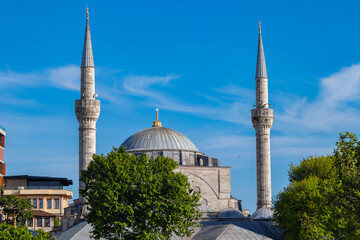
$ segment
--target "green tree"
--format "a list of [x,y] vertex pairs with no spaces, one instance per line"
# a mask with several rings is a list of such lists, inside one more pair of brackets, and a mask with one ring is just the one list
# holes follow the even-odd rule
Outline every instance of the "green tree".
[[[50,233],[45,233],[44,231],[40,230],[38,232],[37,236],[33,236],[31,232],[24,226],[15,227],[14,225],[5,223],[1,223],[3,224],[0,224],[0,240],[48,240],[50,236]],[[55,238],[50,238],[53,239]]]
[[295,166],[291,163],[289,173],[289,185],[276,196],[274,204],[274,220],[278,223],[278,227],[282,230],[286,239],[336,239],[340,238],[349,239],[360,239],[360,176],[360,145],[354,134],[350,133],[340,134],[340,138],[333,155],[314,157],[302,160],[299,165]]
[[341,213],[347,220],[347,224],[345,225],[343,235],[349,239],[356,235],[356,239],[360,239],[360,142],[353,133],[348,132],[344,134],[340,134],[340,138],[337,143],[337,147],[334,152],[334,158],[338,183],[334,200],[337,206],[341,207]]
[[1,196],[0,199],[0,204],[3,208],[3,215],[8,223],[12,223],[15,227],[19,222],[22,226],[25,223],[26,219],[32,218],[34,216],[31,212],[32,206],[28,200],[19,198],[19,197],[12,195],[8,195],[10,196]]
[[54,220],[54,226],[57,227],[61,225],[58,217],[55,217]]
[[160,156],[153,160],[144,155],[140,158],[126,152],[124,147],[112,151],[105,156],[94,155],[93,160],[89,165],[87,170],[82,172],[80,180],[85,183],[85,188],[79,192],[87,199],[88,212],[85,216],[86,220],[91,223],[94,229],[93,234],[95,238],[118,239],[169,239],[173,233],[179,236],[190,236],[200,216],[198,208],[199,194],[192,190],[186,176],[174,171],[177,165],[172,159]]

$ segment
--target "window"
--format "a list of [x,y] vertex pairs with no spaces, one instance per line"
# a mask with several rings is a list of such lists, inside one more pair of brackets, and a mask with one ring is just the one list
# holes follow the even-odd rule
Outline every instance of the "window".
[[42,227],[42,218],[37,218],[37,227]]
[[50,218],[45,218],[45,227],[50,227]]
[[1,134],[0,135],[0,146],[4,148],[5,146],[5,136]]
[[29,218],[31,219],[28,219],[28,225],[29,227],[33,227],[33,218]]
[[33,207],[36,208],[37,208],[37,199],[33,199]]
[[55,199],[55,209],[59,209],[59,199]]
[[39,208],[43,208],[43,199],[39,199]]
[[47,208],[51,209],[52,207],[52,199],[48,199],[47,202]]

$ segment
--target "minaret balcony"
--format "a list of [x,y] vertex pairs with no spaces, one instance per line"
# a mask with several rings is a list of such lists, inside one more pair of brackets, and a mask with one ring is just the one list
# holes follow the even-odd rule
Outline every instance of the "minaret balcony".
[[85,119],[90,119],[97,120],[99,116],[100,112],[100,100],[92,99],[88,99],[84,98],[84,99],[75,100],[75,113],[77,117],[78,120]]
[[255,108],[257,109],[252,109],[251,113],[252,117],[252,121],[253,125],[256,129],[257,126],[266,126],[267,128],[271,128],[274,118],[274,114],[273,109],[263,108]]

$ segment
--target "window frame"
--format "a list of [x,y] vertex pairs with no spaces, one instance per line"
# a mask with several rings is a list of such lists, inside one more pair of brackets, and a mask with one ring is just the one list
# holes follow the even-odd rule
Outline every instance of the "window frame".
[[33,208],[37,208],[37,199],[35,197],[33,200],[33,205],[32,203],[33,207]]
[[59,209],[60,207],[60,199],[54,199],[54,207],[55,209]]
[[33,227],[33,222],[34,218],[31,218],[27,220],[28,222],[28,224],[26,224],[30,227]]
[[[52,209],[52,199],[47,199],[47,209]],[[50,204],[49,205],[49,203],[50,203]]]
[[[43,218],[37,218],[37,227],[42,227],[43,225],[42,220],[43,222]],[[40,221],[39,222],[39,220],[40,220]]]
[[44,227],[50,227],[50,218],[49,217],[45,217],[44,220]]

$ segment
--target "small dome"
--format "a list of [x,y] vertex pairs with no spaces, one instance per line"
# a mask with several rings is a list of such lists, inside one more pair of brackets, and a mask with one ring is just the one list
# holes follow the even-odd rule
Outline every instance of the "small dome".
[[148,128],[136,133],[125,140],[122,144],[126,149],[126,150],[131,152],[137,151],[170,150],[181,150],[198,152],[197,148],[188,138],[176,131],[168,128],[157,126],[152,127]]
[[263,207],[265,208],[261,208],[257,209],[251,217],[254,220],[269,220],[273,219],[273,213],[274,213],[272,209],[271,208]]
[[231,207],[221,210],[218,216],[220,218],[246,218],[243,214],[242,212],[235,208],[230,208]]

